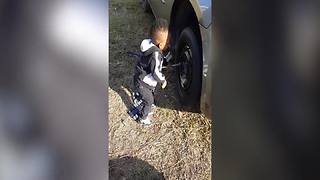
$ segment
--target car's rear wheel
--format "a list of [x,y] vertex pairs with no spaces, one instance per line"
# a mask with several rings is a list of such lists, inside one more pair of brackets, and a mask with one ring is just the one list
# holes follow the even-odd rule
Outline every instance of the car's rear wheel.
[[198,40],[195,34],[191,28],[187,27],[182,31],[178,41],[176,55],[176,59],[181,65],[177,67],[177,89],[179,97],[181,102],[184,106],[189,108],[194,111],[198,112],[200,108],[200,102],[201,88],[202,80],[201,75],[202,69],[201,71],[202,63],[201,52],[201,48],[198,42]]
[[142,0],[142,7],[144,11],[144,12],[149,13],[151,13],[151,8],[149,3],[148,0]]

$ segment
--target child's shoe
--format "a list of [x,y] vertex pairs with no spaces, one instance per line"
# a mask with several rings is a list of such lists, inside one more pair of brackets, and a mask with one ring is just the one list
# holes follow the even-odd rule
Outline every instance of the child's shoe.
[[140,124],[141,123],[145,125],[150,125],[151,123],[150,119],[147,117],[144,119],[140,120]]

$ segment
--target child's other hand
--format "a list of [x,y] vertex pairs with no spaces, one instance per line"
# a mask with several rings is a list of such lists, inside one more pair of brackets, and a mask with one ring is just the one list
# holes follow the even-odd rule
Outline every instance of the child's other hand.
[[167,85],[167,81],[165,80],[162,84],[161,86],[163,90]]

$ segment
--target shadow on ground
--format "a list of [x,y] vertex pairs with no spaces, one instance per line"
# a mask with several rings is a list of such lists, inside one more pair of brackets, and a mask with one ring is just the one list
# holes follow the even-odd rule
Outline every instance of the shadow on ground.
[[109,179],[112,180],[138,180],[142,179],[155,180],[163,180],[165,179],[162,173],[157,170],[147,162],[134,157],[127,157],[129,156],[115,159],[111,159],[109,162]]

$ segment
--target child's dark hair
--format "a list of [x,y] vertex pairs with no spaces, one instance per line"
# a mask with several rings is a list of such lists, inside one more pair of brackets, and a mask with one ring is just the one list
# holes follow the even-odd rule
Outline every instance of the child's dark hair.
[[158,19],[156,19],[153,23],[150,29],[149,34],[151,38],[155,37],[155,33],[159,31],[168,31],[168,24],[167,20],[160,18]]

